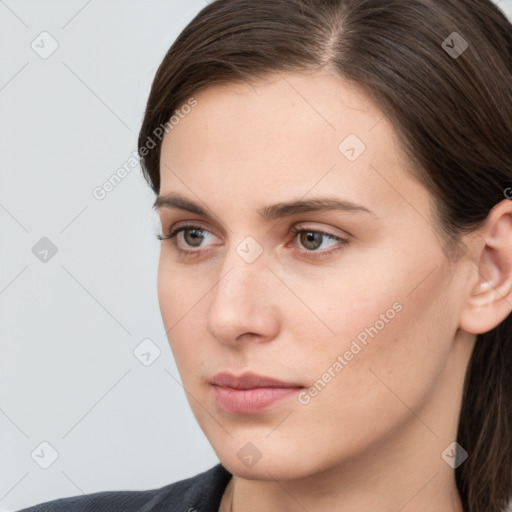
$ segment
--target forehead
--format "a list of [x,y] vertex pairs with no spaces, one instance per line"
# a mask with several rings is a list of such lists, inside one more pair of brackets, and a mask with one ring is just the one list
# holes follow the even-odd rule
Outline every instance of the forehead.
[[[277,73],[270,77],[249,83],[242,82],[212,85],[193,95],[198,103],[191,114],[180,121],[182,130],[173,130],[174,135],[184,131],[184,126],[196,130],[199,122],[211,137],[216,135],[219,140],[228,135],[234,143],[251,133],[254,141],[260,140],[266,143],[274,141],[273,135],[277,133],[309,137],[321,136],[325,132],[339,133],[335,136],[341,135],[344,129],[359,131],[362,135],[373,128],[384,116],[377,106],[355,85],[338,76],[325,72],[306,73]],[[173,137],[178,144],[178,137]]]
[[174,190],[186,192],[191,187],[204,194],[229,188],[240,195],[259,200],[259,204],[282,199],[282,194],[301,197],[310,191],[331,193],[336,190],[355,201],[366,202],[377,194],[382,204],[397,200],[396,186],[419,186],[406,171],[406,167],[394,128],[378,107],[357,87],[339,77],[324,71],[313,73],[280,73],[259,82],[212,85],[194,95],[197,103],[164,137],[161,153],[161,193]]

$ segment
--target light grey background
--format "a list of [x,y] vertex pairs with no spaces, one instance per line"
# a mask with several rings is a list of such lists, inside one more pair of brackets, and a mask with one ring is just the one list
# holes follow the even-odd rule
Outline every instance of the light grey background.
[[[149,88],[156,68],[173,40],[198,11],[206,5],[206,0],[46,0],[0,0],[0,346],[0,510],[6,512],[58,497],[108,490],[155,488],[194,475],[219,462],[192,414],[167,342],[157,300],[156,279],[159,244],[154,236],[158,230],[158,217],[150,210],[154,198],[137,165],[103,200],[96,199],[92,192],[132,158]],[[58,248],[55,255],[43,252],[47,246],[35,246],[45,236]],[[146,367],[132,352],[147,339],[141,350],[152,363]],[[512,0],[501,0],[500,5],[512,17]],[[52,462],[52,450],[41,442],[49,443],[59,455],[46,470],[40,466]],[[59,45],[53,54],[47,55],[54,41]]]

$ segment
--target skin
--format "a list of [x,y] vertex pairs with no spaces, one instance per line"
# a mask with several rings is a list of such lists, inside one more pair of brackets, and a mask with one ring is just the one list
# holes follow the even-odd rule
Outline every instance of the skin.
[[[158,290],[161,313],[171,347],[193,414],[223,465],[234,475],[226,489],[219,511],[228,511],[233,498],[233,512],[279,511],[283,512],[462,511],[452,468],[441,455],[456,438],[464,377],[477,334],[496,327],[512,310],[512,200],[498,204],[481,230],[463,238],[467,251],[456,262],[446,256],[432,216],[433,196],[411,175],[390,121],[359,89],[325,70],[313,73],[287,73],[254,83],[214,85],[194,95],[198,103],[164,138],[161,155],[161,195],[175,191],[208,210],[214,219],[172,208],[159,208],[163,234],[179,223],[200,224],[204,240],[193,238],[191,230],[179,233],[175,240],[180,248],[202,254],[194,257],[180,256],[170,239],[162,241],[158,273]],[[208,380],[220,370],[238,374],[249,371],[310,387],[347,351],[359,333],[374,325],[396,302],[403,306],[328,384],[305,405],[294,396],[257,415],[230,414],[218,406]],[[262,220],[255,212],[264,205],[328,194],[364,205],[374,213],[333,211],[302,214],[271,221]],[[366,149],[355,161],[349,161],[337,147],[351,132],[364,142]],[[349,239],[347,246],[319,235],[317,245],[289,231],[296,225]],[[263,252],[250,264],[237,253],[236,248],[249,235],[257,241]],[[262,457],[249,468],[236,454],[248,441],[257,447]],[[311,260],[306,253],[321,253],[338,246],[340,251]],[[489,279],[493,287],[481,287]]]

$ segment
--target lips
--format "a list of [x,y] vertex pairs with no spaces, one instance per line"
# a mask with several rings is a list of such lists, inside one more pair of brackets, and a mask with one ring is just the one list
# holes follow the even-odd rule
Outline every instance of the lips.
[[249,372],[238,377],[226,372],[215,375],[211,380],[213,395],[219,406],[227,412],[233,414],[241,414],[248,415],[261,413],[296,395],[304,386],[297,383],[286,382]]
[[222,372],[215,375],[211,380],[211,384],[213,385],[243,390],[244,389],[267,388],[300,388],[305,387],[300,384],[281,381],[277,379],[256,374],[251,372],[247,372],[240,376],[236,376],[227,372]]

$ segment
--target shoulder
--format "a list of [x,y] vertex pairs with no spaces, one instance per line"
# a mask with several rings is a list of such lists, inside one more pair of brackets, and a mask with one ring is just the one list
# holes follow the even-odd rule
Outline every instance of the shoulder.
[[90,494],[58,499],[35,505],[17,512],[158,512],[174,512],[178,510],[185,512],[217,512],[224,491],[232,475],[219,463],[213,467],[192,477],[178,481],[156,489],[137,491],[104,491]]

